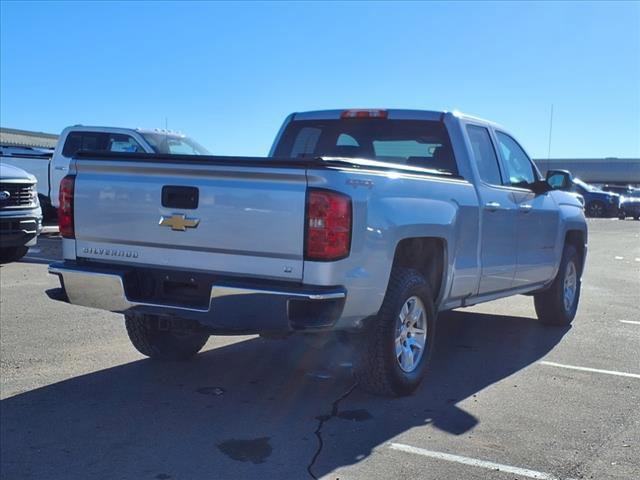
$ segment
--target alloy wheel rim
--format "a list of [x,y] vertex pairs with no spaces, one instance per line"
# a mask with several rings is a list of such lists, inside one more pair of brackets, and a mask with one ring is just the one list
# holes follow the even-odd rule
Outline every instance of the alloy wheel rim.
[[592,205],[592,215],[596,217],[598,217],[602,216],[603,212],[603,207],[598,203],[596,203]]
[[569,312],[573,305],[576,294],[577,288],[577,271],[573,260],[567,264],[564,281],[563,299],[564,303],[565,311]]
[[425,352],[427,341],[427,319],[425,307],[421,299],[416,296],[411,296],[404,303],[396,319],[395,355],[399,366],[406,373],[411,373],[417,368]]

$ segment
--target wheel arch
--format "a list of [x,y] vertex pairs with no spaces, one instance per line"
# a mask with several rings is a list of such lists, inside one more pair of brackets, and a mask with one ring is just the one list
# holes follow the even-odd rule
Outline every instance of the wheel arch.
[[447,263],[447,243],[445,238],[439,237],[410,237],[401,239],[396,245],[392,267],[398,267],[413,268],[422,274],[429,284],[433,297],[434,302],[437,306],[437,301],[441,296],[445,288]]
[[574,229],[570,229],[565,232],[564,244],[574,246],[580,256],[580,275],[582,275],[584,268],[586,258],[587,240],[585,231]]

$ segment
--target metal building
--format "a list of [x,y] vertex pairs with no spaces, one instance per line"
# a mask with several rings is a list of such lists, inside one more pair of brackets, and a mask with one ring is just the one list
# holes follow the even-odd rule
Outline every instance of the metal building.
[[588,183],[607,184],[619,184],[626,185],[631,184],[636,185],[640,184],[640,158],[588,158],[584,159],[538,159],[533,160],[544,175],[547,170],[559,169],[568,170],[575,176]]
[[0,128],[0,145],[7,147],[45,148],[55,149],[58,138],[58,134],[53,134],[15,129],[7,128]]

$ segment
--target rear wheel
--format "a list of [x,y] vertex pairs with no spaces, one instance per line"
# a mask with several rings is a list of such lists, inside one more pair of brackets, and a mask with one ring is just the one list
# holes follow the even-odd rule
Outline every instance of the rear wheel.
[[363,337],[357,344],[357,359],[354,371],[357,380],[361,388],[374,394],[401,396],[410,394],[418,387],[427,369],[435,339],[435,310],[432,295],[427,282],[421,274],[414,270],[406,268],[393,268],[387,292],[379,313],[366,327]]
[[567,244],[564,248],[563,255],[559,269],[555,279],[551,286],[546,290],[534,295],[534,304],[538,318],[543,323],[551,325],[569,325],[575,317],[579,301],[581,286],[580,269],[581,259],[574,245]]
[[620,211],[618,215],[618,218],[621,220],[625,220],[626,218],[626,214],[624,212]]
[[0,248],[0,263],[8,263],[13,262],[19,260],[26,255],[28,251],[28,247],[24,246],[18,247],[12,247]]
[[125,315],[125,324],[130,341],[140,353],[153,359],[166,360],[186,360],[197,354],[208,340],[209,334],[198,330],[192,325],[186,322],[177,323],[163,320],[156,316],[146,315],[139,316]]

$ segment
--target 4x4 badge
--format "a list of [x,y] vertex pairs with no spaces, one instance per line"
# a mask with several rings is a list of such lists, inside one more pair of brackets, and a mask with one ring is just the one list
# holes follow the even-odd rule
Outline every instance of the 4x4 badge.
[[191,219],[187,218],[184,214],[174,214],[169,217],[161,216],[159,223],[160,226],[166,226],[170,227],[173,231],[184,231],[188,228],[195,228],[199,225],[200,219]]

